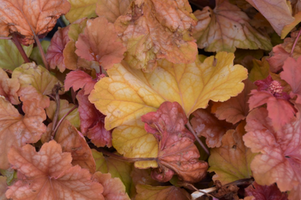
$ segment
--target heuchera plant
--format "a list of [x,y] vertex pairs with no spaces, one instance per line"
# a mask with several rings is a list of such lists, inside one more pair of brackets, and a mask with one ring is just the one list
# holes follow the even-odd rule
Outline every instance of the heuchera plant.
[[[210,0],[204,1],[190,0],[49,0],[0,0],[0,199],[27,200],[96,200],[100,199],[117,200],[165,200],[212,199],[301,200],[301,36],[301,0]],[[61,27],[53,29],[57,23]]]

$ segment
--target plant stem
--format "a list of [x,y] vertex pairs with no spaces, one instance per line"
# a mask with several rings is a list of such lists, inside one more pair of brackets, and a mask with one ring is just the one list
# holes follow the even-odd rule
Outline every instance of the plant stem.
[[0,36],[0,39],[9,40],[13,38],[11,37],[6,37],[2,36],[1,38]]
[[60,103],[59,90],[58,86],[55,86],[55,95],[56,109],[55,114],[53,119],[52,134],[53,134],[54,129],[55,129],[58,118],[59,113],[60,109]]
[[207,154],[208,155],[210,155],[210,153],[208,149],[199,138],[196,134],[191,125],[189,121],[188,122],[187,124],[186,124],[188,128],[193,134],[196,139],[203,149]]
[[73,110],[77,108],[77,106],[75,106],[67,112],[59,121],[56,126],[53,132],[52,133],[52,140],[55,136],[55,134],[57,130],[63,121]]
[[300,36],[301,32],[301,28],[295,40],[291,50],[290,55],[292,56],[296,45]]
[[44,65],[47,70],[49,70],[49,68],[48,63],[47,63],[45,54],[41,44],[37,35],[35,33],[35,40],[41,55]]
[[98,149],[99,152],[103,153],[103,154],[116,159],[128,162],[144,161],[153,161],[158,159],[156,158],[127,158],[120,155],[118,155],[114,153],[107,151],[103,149]]
[[30,61],[25,52],[18,39],[17,40],[17,36],[16,33],[13,33],[12,36],[12,38],[10,38],[14,44],[15,44],[23,59],[25,63],[31,62]]

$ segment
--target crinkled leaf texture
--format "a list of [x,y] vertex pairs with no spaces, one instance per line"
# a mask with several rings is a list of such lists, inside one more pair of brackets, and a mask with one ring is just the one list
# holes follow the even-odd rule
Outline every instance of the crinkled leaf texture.
[[128,10],[125,14],[120,16],[115,22],[115,27],[122,40],[126,46],[127,50],[125,59],[131,67],[149,72],[156,68],[158,59],[164,58],[173,63],[190,63],[195,60],[197,53],[197,46],[191,36],[191,29],[196,23],[195,17],[193,16],[191,8],[187,0],[179,0],[175,1],[171,0],[167,0],[163,1],[159,0],[134,0],[130,5]]
[[[4,69],[14,70],[14,69],[18,67],[22,64],[24,63],[24,61],[21,55],[16,46],[12,41],[13,40],[2,40],[1,38],[0,43],[0,67]],[[29,45],[31,46],[22,46],[22,47],[28,57],[31,53],[33,49],[33,45]]]
[[94,173],[96,169],[96,165],[92,155],[91,149],[90,148],[82,134],[67,120],[64,120],[57,130],[55,137],[56,142],[62,146],[63,153],[64,152],[70,152],[72,157],[72,164],[75,165],[79,165],[80,167],[88,169],[92,174]]
[[188,117],[195,109],[207,107],[209,100],[218,101],[227,101],[231,96],[235,96],[243,90],[244,85],[241,81],[247,78],[247,70],[240,65],[233,65],[233,60],[234,56],[232,53],[220,52],[215,55],[208,58],[202,63],[198,60],[190,64],[174,64],[164,60],[160,62],[157,68],[151,73],[146,74],[139,70],[135,70],[128,67],[125,62],[112,66],[114,67],[108,70],[109,77],[104,78],[97,82],[89,97],[90,101],[95,104],[96,108],[106,115],[105,126],[108,130],[136,119],[145,114],[156,110],[164,101],[179,102]]
[[119,178],[112,178],[110,173],[106,174],[102,174],[101,172],[97,172],[93,175],[92,179],[102,184],[104,188],[103,195],[106,200],[130,200],[129,196],[128,195],[125,191],[125,187]]
[[270,185],[276,182],[281,192],[282,191],[292,190],[293,188],[301,183],[300,161],[301,151],[300,147],[301,143],[301,133],[300,118],[283,126],[280,130],[276,131],[274,130],[265,108],[257,108],[250,113],[247,118],[247,124],[245,128],[247,132],[243,137],[246,146],[250,148],[255,153],[260,153],[256,155],[251,164],[251,168],[256,182],[261,185]]
[[43,200],[64,199],[73,200],[78,199],[89,200],[104,199],[102,194],[103,190],[103,186],[99,183],[95,182],[91,180],[91,175],[88,170],[82,169],[78,166],[72,166],[71,162],[72,158],[70,153],[62,153],[62,147],[54,141],[49,141],[51,142],[43,144],[39,152],[36,152],[35,148],[30,145],[26,145],[20,149],[12,148],[9,153],[9,161],[14,169],[18,170],[18,179],[14,184],[10,186],[6,193],[6,197],[18,200],[25,199],[36,199]]
[[58,18],[62,15],[67,13],[70,8],[70,3],[66,0],[53,0],[49,1],[41,0],[2,0],[0,3],[0,13],[1,17],[0,22],[0,36],[8,36],[12,33],[16,32],[21,35],[21,42],[26,45],[32,44],[34,41],[34,35],[40,35],[47,34],[55,25]]
[[117,35],[113,24],[107,21],[107,19],[103,17],[98,17],[94,19],[90,19],[86,22],[86,26],[83,33],[79,35],[78,40],[75,45],[77,49],[76,49],[75,53],[82,58],[91,61],[97,61],[100,65],[106,69],[111,68],[115,63],[120,63],[123,58],[123,55],[126,49],[123,45],[119,39]]
[[0,145],[1,149],[0,160],[0,169],[8,169],[9,165],[7,158],[8,150],[13,146],[17,147],[21,147],[28,143],[35,143],[40,139],[42,134],[46,131],[46,126],[42,123],[46,118],[45,111],[41,108],[36,106],[37,102],[33,97],[30,101],[23,102],[23,106],[22,108],[25,114],[24,116],[20,115],[17,109],[9,102],[2,96],[0,96]]
[[289,3],[285,0],[245,0],[248,2],[260,12],[270,23],[278,35],[280,36],[282,31],[285,26],[293,22],[294,21],[294,17],[292,15],[292,11]]
[[55,69],[57,66],[60,71],[60,72],[64,72],[66,68],[66,66],[64,62],[64,57],[63,52],[66,45],[70,40],[69,36],[68,35],[69,28],[70,26],[67,27],[63,28],[62,28],[55,32],[54,36],[52,37],[50,45],[47,50],[46,59],[46,60],[49,64],[50,68]]
[[133,0],[98,0],[96,4],[96,9],[95,11],[98,16],[104,16],[109,22],[114,23],[118,17],[126,13],[128,7],[132,1]]
[[221,121],[216,118],[208,109],[199,109],[192,113],[193,118],[191,120],[191,124],[194,129],[199,137],[204,136],[206,139],[206,143],[208,147],[212,148],[221,146],[221,141],[223,136],[226,132],[228,129],[232,128],[232,125],[224,121]]
[[271,200],[275,199],[280,200],[288,200],[288,195],[285,193],[281,193],[281,192],[276,185],[277,184],[273,184],[268,186],[265,185],[265,186],[260,185],[255,182],[254,181],[251,185],[246,188],[245,187],[245,191],[248,196],[253,196],[257,199],[255,200]]
[[290,96],[291,94],[291,97],[297,96],[296,100],[296,104],[297,103],[301,104],[301,90],[300,83],[301,85],[301,80],[300,76],[298,76],[301,72],[301,57],[299,57],[296,61],[294,58],[290,57],[285,60],[283,67],[283,73],[282,71],[280,75],[283,80],[284,80],[290,85],[292,90]]
[[215,175],[213,176],[213,180],[219,180],[223,184],[229,183],[237,180],[247,178],[251,178],[252,175],[250,167],[250,164],[256,154],[252,153],[250,149],[245,146],[243,142],[242,137],[245,133],[244,128],[244,123],[242,123],[234,130],[230,130],[224,135],[222,139],[222,143],[221,147],[211,149],[210,153],[209,162],[210,167],[208,171],[214,171]]
[[[241,66],[232,64],[234,55],[224,52],[220,52],[214,57],[209,57],[201,64],[197,59],[194,63],[188,64],[174,64],[165,60],[161,61],[156,69],[151,73],[146,74],[139,70],[132,69],[124,63],[114,65],[111,69],[108,70],[109,77],[104,78],[97,82],[88,99],[94,103],[97,109],[106,116],[105,121],[105,128],[108,130],[118,126],[113,132],[113,145],[117,151],[127,157],[157,157],[157,146],[155,138],[144,130],[140,117],[149,112],[156,111],[159,106],[165,101],[179,102],[183,108],[187,117],[197,109],[206,107],[210,99],[214,101],[224,101],[237,94],[242,91],[244,85],[241,81],[247,78],[247,70]],[[152,166],[156,167],[155,162],[151,162]]]
[[208,166],[206,162],[199,160],[200,155],[198,150],[194,143],[194,137],[192,133],[186,129],[185,125],[188,121],[183,108],[176,102],[164,102],[156,112],[151,112],[141,117],[142,121],[145,122],[145,127],[146,131],[153,134],[159,143],[158,162],[159,168],[154,170],[152,173],[153,178],[161,182],[166,182],[170,180],[175,172],[179,177],[179,179],[189,182],[198,182],[206,175]]
[[271,50],[272,46],[269,38],[263,35],[250,25],[248,16],[243,12],[236,6],[230,3],[229,4],[229,0],[217,0],[215,8],[212,10],[209,6],[205,7],[202,11],[198,10],[194,13],[197,17],[198,21],[193,34],[196,39],[199,48],[203,48],[207,51],[213,52],[214,51],[218,52],[221,51],[234,52],[236,48],[249,49],[258,49]]
[[154,186],[156,187],[149,185],[141,185],[139,184],[136,186],[137,194],[135,199],[138,200],[154,200],[152,199],[161,200],[189,200],[190,198],[190,196],[187,191],[181,188],[173,186]]

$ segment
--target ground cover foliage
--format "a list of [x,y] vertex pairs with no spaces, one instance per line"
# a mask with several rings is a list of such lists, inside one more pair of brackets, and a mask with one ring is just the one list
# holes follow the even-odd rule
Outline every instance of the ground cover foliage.
[[[300,36],[301,0],[131,0],[25,0],[0,0],[0,199],[28,200],[77,199],[139,200],[232,199],[259,200],[286,199],[301,200],[301,86],[301,40]],[[59,23],[62,27],[55,30],[49,42],[49,33]]]

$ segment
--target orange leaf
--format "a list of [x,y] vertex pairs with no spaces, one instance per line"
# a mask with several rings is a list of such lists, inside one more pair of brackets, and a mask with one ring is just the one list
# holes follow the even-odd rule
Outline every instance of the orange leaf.
[[236,6],[230,3],[229,0],[217,0],[215,8],[212,10],[209,6],[205,7],[202,11],[198,10],[194,13],[199,21],[194,30],[194,38],[196,38],[197,42],[199,48],[205,48],[205,50],[210,52],[217,51],[215,52],[221,51],[234,52],[236,48],[251,49],[259,49],[270,50],[272,46],[269,38],[263,35],[250,25],[249,17]]
[[102,184],[104,187],[103,195],[106,200],[130,200],[129,196],[128,195],[125,191],[125,187],[119,178],[113,178],[112,179],[111,174],[102,174],[101,172],[97,172],[93,175],[92,179]]
[[228,130],[226,134],[222,137],[222,143],[221,147],[211,149],[211,154],[208,161],[210,166],[209,170],[210,172],[214,171],[215,175],[213,176],[213,180],[219,180],[223,184],[229,183],[240,179],[247,178],[251,178],[252,175],[250,167],[250,163],[253,159],[256,154],[253,154],[250,149],[245,146],[243,142],[242,137],[245,132],[244,127],[245,123],[241,123],[235,130]]
[[127,9],[130,4],[132,0],[98,0],[96,4],[96,9],[95,11],[98,16],[104,16],[109,22],[114,23],[118,17],[126,13]]
[[70,123],[68,120],[64,120],[60,126],[59,127],[57,131],[54,139],[62,146],[63,152],[70,152],[72,156],[72,164],[74,165],[78,165],[89,170],[91,172],[89,173],[94,173],[96,169],[95,161],[94,161],[91,150],[82,134],[72,125]]
[[127,13],[119,17],[115,22],[115,27],[122,40],[127,47],[127,51],[125,59],[131,67],[149,72],[156,68],[158,59],[164,58],[173,63],[190,63],[195,60],[197,53],[197,47],[191,35],[191,29],[196,23],[196,22],[189,4],[187,0],[177,0],[179,1],[167,0],[163,1],[159,0],[135,0],[130,5]]
[[70,3],[66,0],[53,0],[49,1],[35,0],[2,0],[0,4],[0,13],[1,17],[0,22],[0,30],[4,30],[0,32],[0,36],[8,36],[12,33],[17,32],[22,36],[22,43],[28,45],[34,43],[34,35],[46,35],[55,25],[58,18],[62,15],[67,13],[70,8]]
[[25,116],[20,115],[18,111],[3,97],[0,97],[0,148],[1,146],[0,153],[0,169],[8,169],[9,165],[7,158],[8,150],[13,146],[17,147],[21,147],[27,143],[34,143],[38,141],[41,137],[42,133],[46,132],[46,126],[42,123],[46,118],[45,112],[43,109],[36,106],[36,101],[33,97],[31,101],[23,102],[23,111],[25,112]]
[[16,105],[20,103],[19,99],[18,98],[17,91],[19,90],[20,84],[17,79],[10,79],[6,73],[1,67],[0,70],[0,95],[5,97],[7,100],[11,102],[11,103]]
[[300,118],[283,126],[279,130],[275,131],[273,128],[271,120],[268,117],[268,111],[264,108],[257,108],[250,113],[247,118],[247,124],[245,128],[247,132],[243,137],[244,142],[247,147],[251,148],[252,152],[260,154],[256,155],[251,164],[251,168],[256,182],[261,185],[269,185],[276,182],[281,192],[293,189],[296,186],[301,183],[300,160],[301,153],[300,149],[301,141],[301,135]]
[[6,198],[12,198],[16,200],[27,199],[37,199],[41,200],[58,199],[72,199],[95,200],[104,199],[102,195],[103,190],[103,186],[100,184],[91,180],[91,175],[88,170],[82,169],[78,166],[72,166],[71,163],[72,158],[70,153],[62,153],[62,147],[54,141],[50,141],[49,143],[45,143],[41,148],[39,152],[36,152],[35,148],[30,145],[26,145],[21,149],[12,148],[9,154],[9,160],[13,168],[17,170],[19,174],[18,179],[12,186],[10,186],[6,193]]
[[83,34],[80,34],[77,42],[76,43],[77,50],[74,52],[79,56],[89,61],[97,61],[103,68],[107,69],[113,66],[113,64],[120,63],[123,58],[123,54],[126,50],[122,43],[119,40],[115,31],[114,25],[112,23],[108,22],[106,18],[102,17],[97,18],[88,20]]
[[7,189],[6,177],[2,176],[0,176],[0,200],[7,200],[6,195],[5,197],[5,193]]

